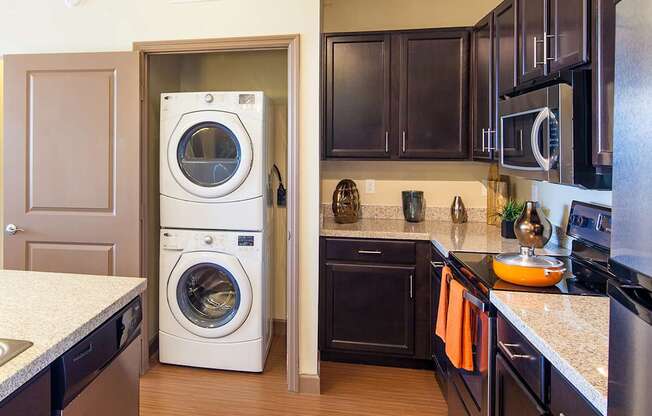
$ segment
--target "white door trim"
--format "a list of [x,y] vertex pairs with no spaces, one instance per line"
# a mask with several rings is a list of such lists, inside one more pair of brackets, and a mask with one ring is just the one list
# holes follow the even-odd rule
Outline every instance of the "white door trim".
[[[287,35],[214,39],[143,42],[134,43],[133,49],[141,53],[141,123],[142,127],[141,144],[146,149],[148,137],[147,118],[147,80],[148,56],[154,54],[195,53],[275,49],[288,50],[288,144],[287,167],[288,184],[287,205],[287,224],[288,234],[287,257],[287,383],[289,391],[299,392],[299,247],[297,238],[299,230],[299,144],[300,54],[300,40],[298,34]],[[147,177],[148,165],[146,156],[147,152],[142,151],[141,188],[143,207],[143,237],[149,235],[147,216],[147,189],[152,180],[159,180]],[[142,250],[143,256],[147,257],[147,238],[143,238]],[[142,261],[143,269],[143,276],[147,276],[148,261]]]

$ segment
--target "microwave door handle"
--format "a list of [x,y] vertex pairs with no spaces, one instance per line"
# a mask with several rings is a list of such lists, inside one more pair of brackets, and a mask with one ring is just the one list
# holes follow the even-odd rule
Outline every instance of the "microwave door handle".
[[539,133],[541,129],[543,123],[550,115],[550,110],[546,107],[540,111],[534,122],[531,134],[531,146],[533,154],[537,162],[541,167],[545,171],[549,171],[550,167],[550,163],[549,159],[544,158],[540,151],[538,142],[539,137]]

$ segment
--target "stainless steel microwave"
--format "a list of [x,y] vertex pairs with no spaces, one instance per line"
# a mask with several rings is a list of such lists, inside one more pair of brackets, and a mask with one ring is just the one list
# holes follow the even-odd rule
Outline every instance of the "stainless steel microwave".
[[573,184],[573,88],[565,84],[558,84],[553,86],[537,90],[499,102],[498,137],[498,153],[501,169],[505,173],[530,179],[559,183]]

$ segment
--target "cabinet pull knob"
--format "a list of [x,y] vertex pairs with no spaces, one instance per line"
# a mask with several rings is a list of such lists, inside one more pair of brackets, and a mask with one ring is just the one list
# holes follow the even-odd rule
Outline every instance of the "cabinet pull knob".
[[437,262],[431,261],[431,266],[436,269],[440,269],[446,266],[444,262]]
[[414,275],[410,274],[409,279],[410,286],[409,289],[410,299],[413,299],[413,276]]
[[489,128],[489,129],[486,130],[487,138],[487,151],[489,152],[497,150],[496,147],[492,147],[492,135],[495,135],[496,131]]
[[389,151],[389,146],[388,142],[389,136],[388,138],[389,134],[387,130],[385,133],[385,153],[388,153]]
[[382,255],[382,251],[378,250],[358,250],[357,253],[363,255]]
[[405,153],[406,151],[406,133],[404,130],[402,133],[402,152]]
[[482,151],[483,153],[486,151],[485,138],[486,134],[486,130],[484,127],[482,130]]

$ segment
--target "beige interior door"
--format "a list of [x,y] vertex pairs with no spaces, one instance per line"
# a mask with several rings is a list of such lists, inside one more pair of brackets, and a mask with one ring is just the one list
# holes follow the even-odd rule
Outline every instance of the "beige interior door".
[[109,275],[140,276],[140,162],[139,125],[140,117],[139,58],[136,52],[114,53],[22,55],[4,56],[5,97],[4,172],[4,268]]

